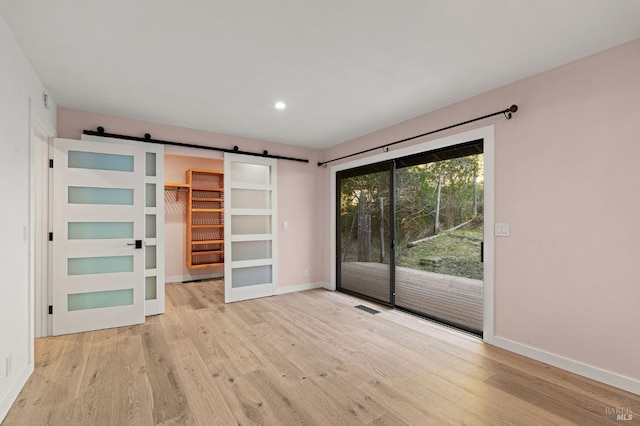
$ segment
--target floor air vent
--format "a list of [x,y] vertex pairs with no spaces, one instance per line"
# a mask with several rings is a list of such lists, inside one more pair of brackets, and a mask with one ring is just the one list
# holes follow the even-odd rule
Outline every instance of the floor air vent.
[[372,314],[377,314],[381,312],[363,305],[358,305],[354,307],[356,308],[369,313]]

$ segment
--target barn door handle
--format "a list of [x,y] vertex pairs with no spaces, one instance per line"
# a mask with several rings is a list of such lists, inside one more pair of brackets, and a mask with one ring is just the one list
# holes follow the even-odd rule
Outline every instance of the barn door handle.
[[484,262],[484,242],[482,241],[480,245],[480,261],[483,262]]
[[136,249],[141,249],[142,247],[142,240],[135,240],[135,242],[133,243],[127,243],[128,246],[135,246]]

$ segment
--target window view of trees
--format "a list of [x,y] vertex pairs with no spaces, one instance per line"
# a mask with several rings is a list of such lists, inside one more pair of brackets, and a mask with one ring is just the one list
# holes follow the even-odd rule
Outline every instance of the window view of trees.
[[[400,266],[478,279],[482,279],[482,264],[480,260],[480,244],[483,238],[483,155],[474,155],[396,169],[396,264]],[[381,172],[341,180],[341,194],[340,205],[341,213],[340,228],[343,262],[351,261],[388,263],[390,242],[389,203],[389,173]]]
[[342,261],[347,262],[357,261],[362,262],[375,262],[389,264],[390,226],[389,171],[370,174],[353,177],[341,180],[341,197],[340,204],[341,214],[340,227],[342,250]]

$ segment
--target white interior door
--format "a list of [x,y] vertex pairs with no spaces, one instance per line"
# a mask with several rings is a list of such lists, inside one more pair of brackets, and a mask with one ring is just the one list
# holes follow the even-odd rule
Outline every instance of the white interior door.
[[57,335],[143,323],[145,314],[145,258],[143,242],[145,238],[145,153],[142,145],[54,139],[53,189],[53,334]]
[[225,229],[225,302],[230,302],[274,295],[277,289],[277,266],[274,257],[277,252],[277,220],[276,216],[277,163],[275,159],[233,154],[225,154],[225,213],[224,217]]
[[165,312],[165,281],[164,268],[165,264],[164,245],[164,146],[153,143],[130,142],[119,139],[96,136],[82,135],[82,140],[130,146],[135,145],[144,149],[145,161],[145,221],[144,228],[145,286],[145,316],[160,314]]

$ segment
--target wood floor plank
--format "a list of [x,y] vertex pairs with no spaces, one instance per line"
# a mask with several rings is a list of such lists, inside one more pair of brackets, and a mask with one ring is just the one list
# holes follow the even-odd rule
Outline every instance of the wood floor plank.
[[35,409],[28,419],[22,418],[17,420],[8,418],[1,424],[4,426],[14,425],[18,426],[31,425],[71,425],[78,424],[76,421],[80,407],[75,399],[63,402],[44,406]]
[[77,400],[78,409],[74,412],[73,424],[121,424],[125,420],[122,411],[116,409],[119,403],[118,392],[118,376],[120,375],[116,351],[118,329],[110,329],[93,332],[92,350],[88,356],[85,371]]
[[182,385],[190,406],[194,413],[197,413],[197,423],[203,425],[231,425],[237,423],[232,413],[224,402],[222,395],[213,381],[206,366],[200,357],[196,348],[190,338],[185,340],[171,343],[172,351],[180,362],[177,369],[181,377]]
[[44,406],[47,412],[52,404],[46,401],[43,404],[43,397],[49,388],[55,372],[59,365],[57,361],[62,356],[69,339],[42,338],[35,341],[35,350],[39,355],[35,360],[35,369],[30,379],[21,392],[18,398],[13,405],[12,409],[5,419],[6,424],[18,424],[14,422],[29,422],[35,411]]
[[[166,314],[147,318],[142,325],[36,340],[35,370],[3,422],[7,425],[197,425],[201,424],[284,425],[434,425],[443,424],[512,425],[618,424],[610,410],[626,409],[637,415],[623,424],[640,424],[640,397],[483,343],[480,339],[395,310],[343,294],[320,289],[224,305],[222,280],[216,281],[166,285]],[[360,303],[381,311],[376,316],[354,308]]]
[[[115,409],[121,413],[122,424],[153,425],[153,407],[152,390],[147,377],[142,339],[141,334],[119,333],[117,343],[118,354],[117,363],[117,368],[120,373],[118,383],[118,403]],[[135,328],[139,330],[140,326]]]
[[291,388],[277,380],[274,376],[263,370],[255,370],[243,376],[256,390],[263,398],[262,402],[265,409],[271,412],[270,417],[278,419],[278,422],[272,424],[293,425],[309,425],[332,424],[323,419],[316,417],[308,411],[309,406],[301,401],[295,389]]
[[171,353],[171,347],[164,338],[162,326],[160,322],[146,324],[142,326],[142,341],[144,352],[146,371],[149,383],[153,390],[153,419],[155,423],[162,423],[175,418],[180,418],[189,414],[190,409],[176,365],[178,361]]
[[207,366],[214,383],[220,392],[225,403],[234,416],[238,424],[244,425],[257,424],[276,424],[278,418],[269,406],[264,406],[264,397],[256,389],[253,383],[246,376],[236,374],[236,371],[229,360],[220,360]]
[[370,424],[374,422],[378,419],[386,416],[388,412],[370,395],[355,385],[352,375],[348,375],[346,370],[339,368],[343,366],[328,366],[324,364],[320,364],[316,366],[317,374],[310,374],[309,379],[322,389],[332,396],[339,411],[344,413],[353,420],[366,424]]
[[78,396],[83,378],[88,357],[90,344],[94,336],[94,333],[77,333],[71,335],[61,336],[61,339],[67,341],[62,357],[65,359],[65,363],[58,363],[50,380],[47,392],[43,394],[41,404],[45,406],[53,404],[75,400]]

